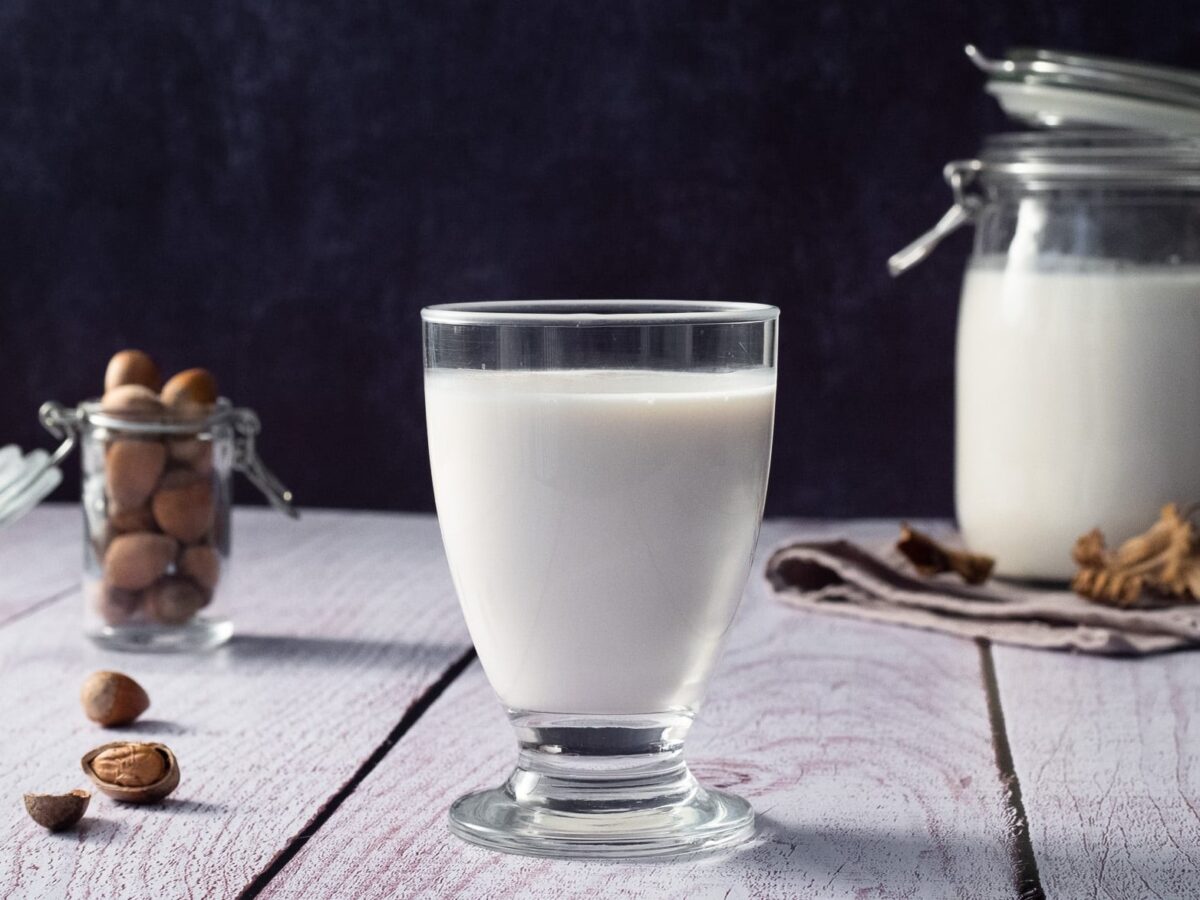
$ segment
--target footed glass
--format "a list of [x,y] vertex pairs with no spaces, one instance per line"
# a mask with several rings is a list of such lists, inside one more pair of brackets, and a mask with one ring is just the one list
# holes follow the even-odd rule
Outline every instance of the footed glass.
[[440,527],[459,599],[483,668],[515,727],[519,749],[517,766],[505,784],[460,798],[450,809],[450,828],[458,837],[494,849],[539,856],[624,857],[668,855],[733,846],[753,834],[753,811],[744,799],[699,785],[683,760],[683,745],[742,594],[755,548],[767,483],[774,415],[777,308],[754,304],[626,301],[443,304],[423,310],[426,406],[431,463]]

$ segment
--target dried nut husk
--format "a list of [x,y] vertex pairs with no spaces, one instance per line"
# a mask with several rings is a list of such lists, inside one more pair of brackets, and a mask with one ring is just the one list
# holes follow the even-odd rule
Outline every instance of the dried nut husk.
[[157,392],[161,385],[161,375],[158,367],[149,355],[139,350],[130,349],[121,351],[114,355],[108,363],[105,374],[104,387],[106,392],[120,386],[130,384],[141,385],[152,391]]
[[177,760],[169,748],[160,743],[112,742],[93,749],[82,758],[81,763],[84,772],[103,793],[115,800],[131,803],[152,803],[163,799],[177,787],[180,778]]
[[104,563],[105,581],[114,587],[135,591],[148,587],[166,572],[176,557],[178,543],[170,536],[144,532],[117,535],[113,538],[105,554]]
[[106,391],[101,400],[101,408],[104,412],[119,416],[125,416],[144,419],[163,416],[165,408],[157,393],[142,385],[136,384],[124,384]]
[[91,795],[87,790],[77,789],[61,795],[55,794],[29,793],[24,794],[24,804],[31,818],[40,825],[52,831],[60,831],[74,826],[82,819],[89,805]]
[[969,585],[980,585],[986,582],[991,575],[995,562],[992,557],[947,547],[905,523],[901,525],[901,534],[895,548],[910,561],[920,574],[928,577],[946,572],[954,572]]
[[186,469],[178,469],[169,472],[164,476],[152,500],[152,507],[156,522],[163,531],[186,544],[196,543],[207,534],[212,525],[214,516],[214,494],[210,478]]
[[164,471],[167,455],[167,448],[161,441],[127,439],[116,441],[110,445],[106,454],[106,478],[109,497],[118,509],[127,510],[145,506]]
[[85,680],[81,690],[81,702],[88,718],[106,727],[124,725],[134,721],[150,706],[150,699],[139,683],[123,673],[112,671],[97,671]]
[[179,411],[197,411],[215,403],[218,398],[218,387],[214,376],[208,370],[201,368],[194,368],[180,372],[167,381],[161,391],[161,400],[168,406]]
[[1078,539],[1073,550],[1073,557],[1079,568],[1072,582],[1072,588],[1086,599],[1119,607],[1130,607],[1152,601],[1162,602],[1189,603],[1200,601],[1200,536],[1191,520],[1196,510],[1171,503],[1162,508],[1159,519],[1147,531],[1128,540],[1115,550],[1109,550],[1102,533],[1094,529]]

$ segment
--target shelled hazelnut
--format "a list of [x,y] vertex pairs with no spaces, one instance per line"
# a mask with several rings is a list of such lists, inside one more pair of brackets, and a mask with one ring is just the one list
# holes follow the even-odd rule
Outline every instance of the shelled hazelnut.
[[[217,546],[217,503],[212,442],[206,436],[119,428],[112,426],[101,459],[94,461],[104,488],[96,486],[97,517],[89,518],[92,542],[103,578],[90,589],[90,600],[99,615],[111,626],[131,623],[184,624],[211,601],[222,570]],[[210,415],[218,397],[217,382],[206,369],[188,369],[163,383],[156,363],[143,352],[128,350],[114,355],[107,368],[101,410],[110,415],[143,423],[202,420]]]

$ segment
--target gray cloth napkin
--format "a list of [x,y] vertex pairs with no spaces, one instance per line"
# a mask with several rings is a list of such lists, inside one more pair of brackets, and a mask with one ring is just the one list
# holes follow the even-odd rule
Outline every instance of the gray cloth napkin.
[[927,578],[918,575],[908,562],[891,546],[871,552],[847,540],[793,542],[777,548],[768,561],[766,575],[770,587],[780,599],[795,606],[869,620],[893,623],[1008,644],[1047,649],[1069,649],[1093,654],[1141,655],[1200,646],[1200,603],[1124,610],[1091,603],[1065,589],[1048,589],[996,578],[981,587],[969,587],[950,574]]

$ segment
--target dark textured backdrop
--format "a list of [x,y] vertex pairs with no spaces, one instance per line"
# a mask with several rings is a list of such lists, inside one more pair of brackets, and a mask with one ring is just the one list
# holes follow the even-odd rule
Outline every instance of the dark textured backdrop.
[[418,308],[431,302],[478,298],[653,296],[768,301],[783,308],[778,430],[769,511],[828,515],[946,513],[951,509],[953,336],[958,278],[970,240],[960,236],[914,273],[893,283],[884,272],[885,257],[944,211],[943,161],[974,152],[983,133],[1004,124],[960,50],[970,40],[993,52],[1018,44],[1049,45],[1200,67],[1200,9],[1193,3],[1086,4],[1078,0],[895,2],[439,2],[69,2],[0,0],[0,443],[49,444],[34,420],[39,401],[95,395],[107,356],[124,345],[146,347],[171,368],[208,364],[233,399],[261,411],[266,457],[307,505],[431,509],[422,412]]

